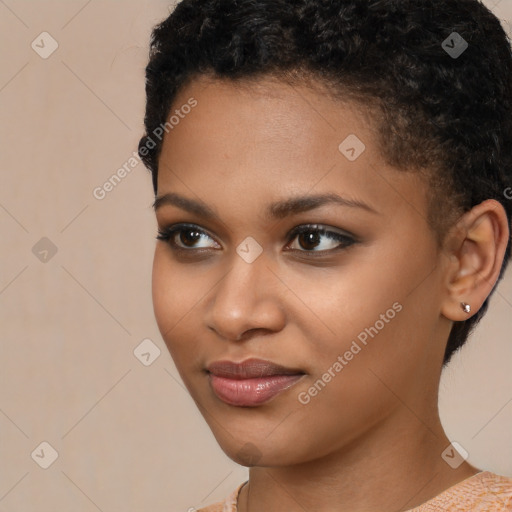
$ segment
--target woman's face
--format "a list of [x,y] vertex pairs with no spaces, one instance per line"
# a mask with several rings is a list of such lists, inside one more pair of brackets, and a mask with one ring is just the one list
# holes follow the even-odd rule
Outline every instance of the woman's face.
[[[353,104],[336,103],[317,90],[265,79],[242,88],[222,81],[206,81],[203,77],[183,89],[173,105],[173,128],[166,134],[159,163],[157,217],[159,230],[165,233],[183,223],[190,225],[156,243],[153,273],[153,299],[157,323],[182,379],[224,451],[239,464],[272,466],[298,463],[340,451],[383,425],[428,424],[436,407],[438,382],[446,338],[451,324],[440,313],[446,258],[437,249],[434,234],[427,225],[426,185],[414,174],[397,171],[385,164],[377,148],[377,133]],[[294,377],[250,363],[248,373],[224,366],[224,373],[209,366],[220,361],[241,362],[255,358],[286,367]],[[200,209],[180,207],[173,199],[178,196]],[[305,233],[293,233],[303,226]]]

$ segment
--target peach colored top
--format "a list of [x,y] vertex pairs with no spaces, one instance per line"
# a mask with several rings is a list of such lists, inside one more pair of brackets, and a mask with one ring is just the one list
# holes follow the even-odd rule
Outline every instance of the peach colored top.
[[[501,476],[488,471],[482,471],[449,488],[430,500],[407,512],[512,512],[512,477]],[[218,502],[200,509],[196,512],[237,512],[237,500],[240,490],[248,482],[244,482],[237,487],[224,501]]]

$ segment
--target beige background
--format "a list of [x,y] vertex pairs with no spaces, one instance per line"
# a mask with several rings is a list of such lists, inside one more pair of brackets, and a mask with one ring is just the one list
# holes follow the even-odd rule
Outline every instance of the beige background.
[[[140,163],[100,201],[92,193],[134,155],[141,132],[144,107],[144,69],[151,26],[168,15],[171,4],[164,0],[124,1],[0,1],[0,38],[3,64],[0,71],[0,126],[2,183],[0,193],[1,262],[0,267],[0,512],[13,512],[71,510],[75,512],[182,511],[221,499],[247,477],[247,470],[224,456],[184,387],[156,328],[151,303],[150,276],[156,229],[151,209],[152,191],[149,172]],[[512,476],[512,275],[510,271],[492,301],[490,311],[472,339],[443,375],[440,405],[446,432],[469,452],[469,460],[477,466]],[[147,337],[162,351],[149,367],[134,356],[134,349]],[[487,2],[502,20],[512,20],[512,0]],[[45,60],[31,47],[33,40],[41,53],[51,48],[48,36],[37,37],[45,30],[58,42],[58,49]],[[38,464],[49,460],[50,448],[38,446],[45,440],[58,452],[58,458],[45,470]],[[46,236],[58,250],[53,256],[47,242],[38,242]]]

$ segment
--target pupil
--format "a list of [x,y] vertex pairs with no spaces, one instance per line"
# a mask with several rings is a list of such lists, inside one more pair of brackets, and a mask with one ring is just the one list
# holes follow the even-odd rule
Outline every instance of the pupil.
[[[182,231],[182,232],[180,237],[182,242],[183,242],[186,246],[188,242],[190,245],[194,245],[194,244],[200,237],[200,233],[196,231],[190,229],[188,230]],[[186,236],[190,234],[192,234],[192,236]]]
[[[300,236],[299,240],[301,244],[304,248],[310,249],[315,247],[319,243],[319,239],[320,235],[318,232],[308,232],[306,233],[302,233],[298,236]],[[305,240],[305,243],[302,242]]]

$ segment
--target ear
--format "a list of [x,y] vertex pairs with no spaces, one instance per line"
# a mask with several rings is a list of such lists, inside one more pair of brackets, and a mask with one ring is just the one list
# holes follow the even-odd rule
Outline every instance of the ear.
[[[444,316],[453,321],[464,321],[478,311],[492,290],[499,276],[510,235],[507,216],[503,207],[498,201],[490,199],[479,204],[463,215],[449,233],[445,247],[450,261],[446,278],[446,289],[447,293],[443,301],[441,311]],[[471,311],[468,315],[461,306],[462,301],[471,306]]]

